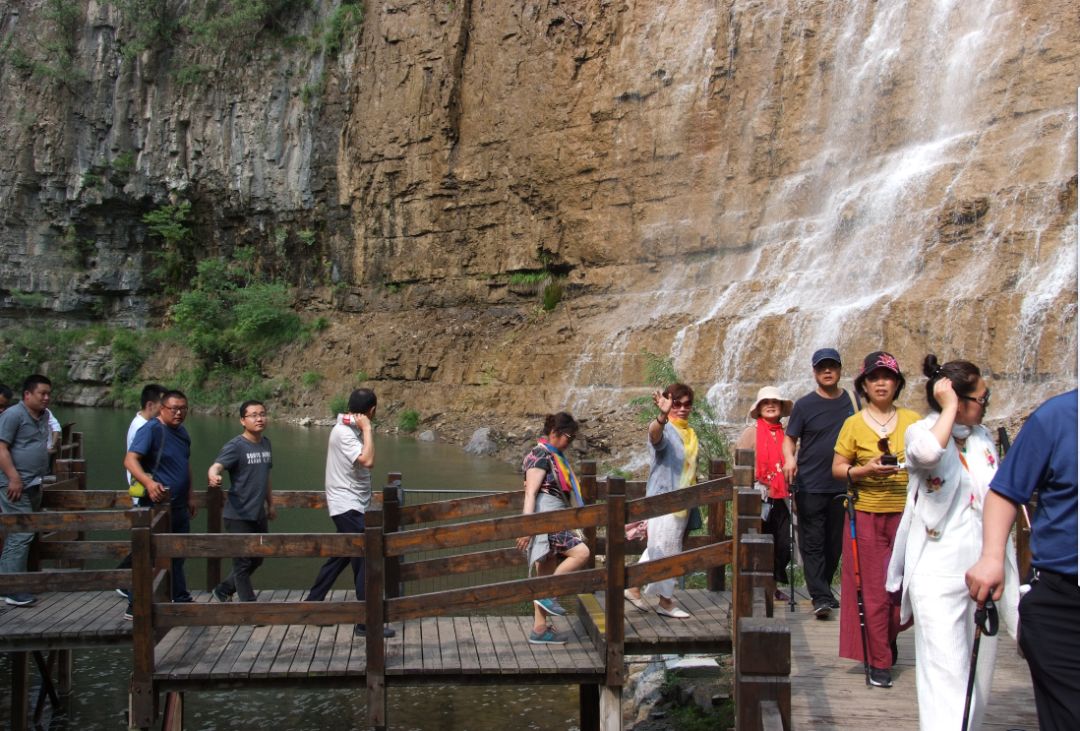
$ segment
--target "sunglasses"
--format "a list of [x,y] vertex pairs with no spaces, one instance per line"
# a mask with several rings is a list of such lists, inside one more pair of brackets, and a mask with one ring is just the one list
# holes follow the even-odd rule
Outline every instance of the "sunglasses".
[[688,400],[682,400],[684,401],[673,402],[672,408],[687,409],[692,408],[692,401]]
[[565,432],[559,432],[560,435],[566,439],[568,443],[574,441],[576,435],[572,434],[569,434]]
[[887,438],[884,437],[878,440],[878,447],[881,451],[883,455],[891,455],[890,445]]
[[985,407],[989,405],[991,398],[991,393],[989,389],[987,389],[984,395],[980,397],[964,396],[959,396],[960,399],[973,402]]

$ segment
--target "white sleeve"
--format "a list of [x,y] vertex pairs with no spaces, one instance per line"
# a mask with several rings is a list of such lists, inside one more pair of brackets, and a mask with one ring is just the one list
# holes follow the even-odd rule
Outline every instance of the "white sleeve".
[[905,459],[910,469],[931,470],[938,466],[946,450],[939,444],[936,437],[931,433],[929,423],[924,419],[909,426],[905,431],[904,442]]

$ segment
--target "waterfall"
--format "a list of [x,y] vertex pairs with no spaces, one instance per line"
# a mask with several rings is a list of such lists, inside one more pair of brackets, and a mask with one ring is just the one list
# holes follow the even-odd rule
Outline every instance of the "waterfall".
[[[798,2],[734,11],[727,28],[713,28],[715,42],[738,35],[738,49],[703,48],[691,41],[681,69],[686,75],[715,76],[715,58],[734,57],[733,79],[745,97],[738,139],[724,139],[730,149],[713,153],[715,213],[705,222],[672,216],[638,226],[644,241],[718,230],[712,251],[681,261],[660,261],[646,285],[624,293],[572,370],[567,403],[576,409],[630,399],[625,392],[640,384],[639,350],[670,354],[687,381],[710,384],[707,394],[721,419],[738,422],[758,385],[772,382],[793,398],[811,389],[810,355],[816,348],[837,346],[845,358],[845,377],[854,377],[865,353],[883,348],[898,355],[909,382],[920,377],[922,354],[968,358],[983,367],[995,385],[995,417],[1019,415],[1052,394],[1076,386],[1076,208],[1061,205],[1076,186],[1077,106],[1066,88],[1068,104],[1036,106],[1024,69],[1055,30],[1021,16],[1021,3],[1010,0],[882,2],[834,2],[811,9]],[[743,156],[786,158],[758,199],[738,185],[752,179]],[[671,99],[675,114],[701,119],[701,95]],[[740,80],[739,58],[754,57],[771,74]],[[909,388],[903,403],[923,410],[918,391]]]
[[[1055,105],[1027,78],[1056,29],[1025,17],[1019,0],[973,3],[954,0],[835,2],[809,7],[793,0],[783,8],[753,6],[709,19],[716,42],[738,36],[735,48],[705,48],[691,41],[679,67],[688,77],[715,78],[716,59],[735,58],[731,81],[745,97],[730,149],[706,157],[717,165],[710,192],[716,208],[706,221],[690,221],[676,213],[639,224],[642,240],[715,234],[715,245],[647,271],[607,316],[572,370],[568,403],[576,408],[628,400],[626,392],[641,384],[639,350],[669,354],[687,381],[709,384],[708,397],[722,419],[739,422],[756,387],[771,382],[793,398],[811,389],[810,354],[819,347],[838,346],[845,358],[845,378],[854,377],[865,353],[882,348],[897,354],[909,382],[919,378],[923,354],[972,359],[988,373],[996,395],[992,417],[1017,415],[1076,383],[1076,104],[1070,87]],[[687,84],[670,99],[672,119],[709,120],[706,83]],[[770,70],[756,78],[740,77],[739,58]],[[902,403],[925,410],[917,389],[909,388]]]

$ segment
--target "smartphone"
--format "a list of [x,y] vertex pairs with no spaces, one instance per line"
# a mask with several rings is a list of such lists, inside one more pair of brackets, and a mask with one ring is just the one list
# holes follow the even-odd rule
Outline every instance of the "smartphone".
[[886,454],[881,457],[880,464],[888,466],[898,466],[898,459],[896,455],[892,454]]

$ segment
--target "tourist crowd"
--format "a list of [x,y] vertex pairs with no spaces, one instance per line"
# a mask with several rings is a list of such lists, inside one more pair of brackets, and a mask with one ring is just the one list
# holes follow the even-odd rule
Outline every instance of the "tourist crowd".
[[[979,367],[962,359],[941,363],[933,353],[924,359],[926,417],[896,404],[907,382],[895,356],[879,350],[864,357],[850,392],[840,386],[842,359],[837,349],[821,348],[810,358],[815,388],[794,402],[772,385],[759,389],[735,448],[754,450],[754,482],[762,497],[761,530],[773,536],[775,582],[791,584],[796,540],[812,614],[823,621],[839,610],[839,655],[862,663],[868,685],[890,688],[899,632],[914,625],[917,698],[922,728],[980,727],[989,698],[998,638],[986,623],[977,631],[975,618],[999,614],[1010,634],[1018,634],[1031,670],[1040,725],[1046,729],[1080,729],[1080,586],[1077,579],[1077,390],[1050,399],[1030,416],[1004,460],[983,421],[992,395]],[[184,393],[151,383],[142,390],[140,408],[128,428],[124,466],[133,504],[143,506],[169,501],[172,533],[187,533],[196,511],[192,490],[191,440],[183,424],[190,408]],[[53,384],[43,375],[27,377],[18,403],[10,389],[0,385],[0,507],[5,515],[40,511],[41,488],[61,431],[48,408]],[[264,534],[275,517],[266,404],[252,399],[239,407],[241,433],[223,445],[207,472],[207,485],[221,488],[227,471],[230,484],[222,517],[228,533]],[[377,397],[371,389],[356,389],[329,434],[324,484],[329,515],[339,533],[363,533],[372,495]],[[646,439],[650,467],[645,495],[659,495],[697,483],[700,445],[691,421],[695,395],[691,387],[675,382],[652,395],[656,409]],[[566,411],[545,416],[540,437],[522,460],[525,515],[584,506],[567,450],[579,433],[579,423]],[[579,530],[567,529],[517,539],[533,575],[563,574],[585,567],[591,553]],[[627,526],[627,537],[645,539],[641,563],[679,554],[687,533],[702,523],[696,507]],[[637,610],[680,621],[692,615],[677,603],[674,577],[625,590],[625,600]],[[364,558],[331,558],[323,564],[305,600],[322,601],[346,567],[352,570],[357,600],[365,599]],[[232,572],[211,591],[217,601],[256,601],[252,578],[263,559],[235,557]],[[1021,587],[1010,530],[1016,516],[1036,494],[1039,498],[1030,522],[1033,571]],[[567,613],[554,596],[535,600],[530,644],[561,644],[567,640],[548,619]],[[33,532],[5,535],[0,574],[24,572]],[[172,559],[172,601],[191,602],[182,559]],[[6,593],[7,605],[32,606],[32,594]],[[793,587],[776,590],[775,600],[793,602]],[[833,589],[839,567],[839,598]]]

